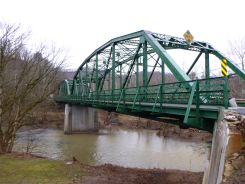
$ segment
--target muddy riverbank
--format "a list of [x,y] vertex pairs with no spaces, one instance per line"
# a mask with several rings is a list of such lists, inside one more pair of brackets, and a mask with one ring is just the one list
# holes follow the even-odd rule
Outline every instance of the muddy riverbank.
[[126,168],[106,164],[99,166],[90,166],[86,168],[87,175],[82,178],[82,184],[169,184],[201,184],[202,182],[203,172],[194,172],[174,170],[149,169]]

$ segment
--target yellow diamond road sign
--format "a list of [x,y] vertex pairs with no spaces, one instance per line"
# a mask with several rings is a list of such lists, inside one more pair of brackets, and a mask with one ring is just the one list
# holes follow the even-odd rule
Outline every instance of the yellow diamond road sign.
[[191,42],[195,39],[194,38],[192,34],[191,34],[189,30],[188,30],[183,34],[185,35],[183,35],[186,41],[190,43]]

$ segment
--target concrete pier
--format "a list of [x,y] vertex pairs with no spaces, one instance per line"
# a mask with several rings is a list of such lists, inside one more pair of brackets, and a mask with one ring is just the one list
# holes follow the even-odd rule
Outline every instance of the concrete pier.
[[[242,145],[244,141],[242,134],[241,127],[245,119],[245,115],[244,117],[239,110],[238,112],[230,109],[229,110],[221,109],[219,117],[215,124],[213,135],[212,145],[211,150],[211,154],[209,159],[209,163],[207,163],[205,168],[203,180],[203,184],[219,184],[225,181],[232,174],[232,170],[236,170],[240,167],[234,165],[237,162],[232,163],[229,157],[234,157],[234,154],[237,160],[239,156],[238,152],[242,149]],[[241,162],[241,160],[238,161]]]
[[64,134],[80,133],[94,131],[98,131],[98,123],[97,112],[95,108],[72,105],[66,104],[65,107],[64,129]]

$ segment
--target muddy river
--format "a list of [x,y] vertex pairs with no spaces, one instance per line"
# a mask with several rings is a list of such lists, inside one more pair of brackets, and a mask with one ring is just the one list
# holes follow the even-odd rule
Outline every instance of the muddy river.
[[203,171],[208,155],[210,145],[207,143],[194,142],[178,139],[159,137],[156,135],[156,131],[152,130],[139,129],[135,130],[115,127],[110,130],[102,129],[97,135],[93,134],[86,134],[64,135],[62,130],[52,129],[38,129],[27,131],[22,131],[18,133],[17,139],[17,143],[14,149],[18,151],[24,151],[28,148],[34,153],[54,159],[70,160],[73,156],[84,163],[93,164],[101,164],[108,163],[116,165],[128,167],[147,168],[176,169],[194,171]]

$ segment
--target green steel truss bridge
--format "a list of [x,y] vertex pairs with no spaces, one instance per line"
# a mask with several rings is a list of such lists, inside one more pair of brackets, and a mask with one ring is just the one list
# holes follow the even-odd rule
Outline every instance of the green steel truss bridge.
[[[59,87],[59,92],[55,99],[57,102],[76,105],[93,107],[121,113],[144,117],[151,119],[163,121],[179,125],[183,127],[192,127],[212,131],[214,122],[218,118],[220,107],[228,108],[229,104],[229,76],[217,77],[213,79],[210,75],[210,56],[214,55],[221,61],[225,61],[230,69],[243,80],[245,79],[245,74],[233,61],[226,57],[209,44],[205,42],[195,41],[190,43],[181,38],[142,30],[137,32],[115,38],[109,41],[97,49],[86,58],[75,73],[73,80],[64,80]],[[191,52],[196,52],[196,56],[186,73],[169,54],[169,50],[185,50]],[[203,79],[192,80],[189,76],[193,68],[200,59],[201,55],[204,55],[205,74]],[[167,71],[172,73],[172,82],[167,80]],[[156,73],[158,77],[153,78]]]

